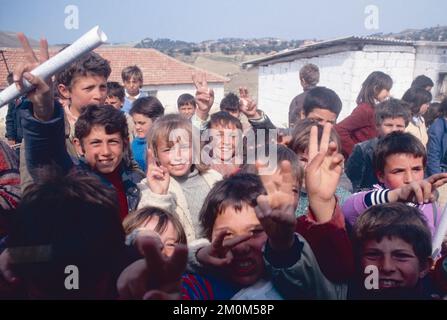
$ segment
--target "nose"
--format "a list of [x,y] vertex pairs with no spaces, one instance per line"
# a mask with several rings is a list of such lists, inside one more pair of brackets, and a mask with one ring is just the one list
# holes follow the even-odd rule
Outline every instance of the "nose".
[[93,94],[92,99],[100,103],[100,104],[105,103],[105,102],[107,98],[107,92],[106,88],[96,87],[98,88],[95,88],[92,94]]
[[103,144],[101,149],[100,152],[101,150],[101,155],[103,156],[107,156],[111,154],[111,151],[109,146],[106,142],[105,144]]
[[395,265],[393,260],[390,255],[386,255],[382,258],[381,263],[381,264],[379,268],[379,271],[383,272],[385,274],[389,274],[394,272],[395,270]]
[[413,180],[413,175],[411,169],[407,170],[406,169],[404,176],[404,183],[407,184],[411,183]]

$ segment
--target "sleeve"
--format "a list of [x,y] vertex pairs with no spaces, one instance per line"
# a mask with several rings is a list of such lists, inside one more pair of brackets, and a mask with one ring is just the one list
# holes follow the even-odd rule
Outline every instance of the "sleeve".
[[259,110],[261,117],[258,119],[249,119],[249,123],[250,123],[253,129],[262,129],[266,130],[271,129],[276,129],[276,127],[271,121],[269,118],[263,111]]
[[0,141],[0,207],[6,210],[12,209],[16,208],[21,198],[19,163],[18,158],[15,152],[7,145],[2,141]]
[[5,119],[6,131],[5,137],[8,139],[17,141],[17,136],[15,120],[17,119],[15,114],[16,112],[15,107],[16,109],[16,107],[15,103],[11,102],[8,105],[8,107],[7,114]]
[[354,148],[352,153],[349,157],[346,163],[345,168],[345,172],[352,184],[353,190],[355,193],[359,190],[364,173],[364,161],[361,147],[357,144]]
[[156,207],[167,211],[175,214],[176,205],[175,198],[174,194],[169,192],[165,195],[157,194],[151,191],[146,182],[147,180],[145,177],[141,182],[137,184],[141,192],[141,198],[136,209],[140,209],[144,207],[149,206]]
[[353,111],[350,116],[349,116],[336,125],[335,128],[340,137],[342,148],[343,153],[346,159],[351,153],[356,143],[353,139],[353,132],[365,127],[367,122],[369,124],[365,110],[361,108],[357,107]]
[[443,156],[442,151],[442,141],[444,133],[444,120],[439,118],[436,122],[431,125],[428,131],[428,135],[429,137],[427,145],[427,172],[428,176],[442,172],[440,167]]

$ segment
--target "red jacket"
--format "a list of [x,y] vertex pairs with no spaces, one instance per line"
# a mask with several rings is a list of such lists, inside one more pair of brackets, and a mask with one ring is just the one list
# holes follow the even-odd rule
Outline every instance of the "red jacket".
[[375,117],[375,111],[374,107],[366,103],[361,103],[352,111],[351,115],[346,118],[335,126],[335,128],[340,137],[342,146],[342,152],[346,159],[348,158],[356,144],[373,138],[377,136]]

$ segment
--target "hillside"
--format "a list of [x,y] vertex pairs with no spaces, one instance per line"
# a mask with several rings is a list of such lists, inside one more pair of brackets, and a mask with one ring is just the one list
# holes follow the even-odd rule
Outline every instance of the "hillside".
[[447,26],[438,26],[434,27],[420,29],[409,29],[402,31],[398,33],[390,33],[386,34],[382,33],[374,34],[371,36],[380,37],[392,38],[394,39],[416,41],[423,41],[421,40],[430,41],[447,41]]

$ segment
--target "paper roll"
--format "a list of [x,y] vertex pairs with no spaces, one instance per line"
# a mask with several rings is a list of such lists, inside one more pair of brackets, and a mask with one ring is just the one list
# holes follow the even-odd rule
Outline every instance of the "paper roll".
[[432,247],[432,257],[435,258],[437,257],[441,250],[441,247],[444,239],[447,234],[447,203],[442,211],[442,213],[441,220],[436,230],[433,238]]
[[[63,50],[31,71],[30,73],[45,80],[61,71],[74,61],[107,41],[107,37],[103,31],[97,26],[86,33],[72,44]],[[0,106],[6,105],[11,101],[30,91],[33,87],[29,82],[24,79],[24,83],[23,90],[19,91],[14,83],[0,93]]]

